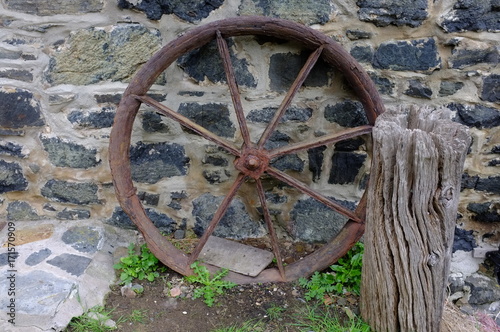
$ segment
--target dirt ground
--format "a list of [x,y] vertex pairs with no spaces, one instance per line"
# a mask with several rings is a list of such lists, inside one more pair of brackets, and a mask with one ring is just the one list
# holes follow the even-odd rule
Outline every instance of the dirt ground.
[[[303,317],[303,310],[316,304],[312,301],[306,302],[303,297],[304,290],[296,283],[279,283],[240,285],[226,291],[217,301],[213,307],[209,307],[200,299],[194,299],[190,298],[192,294],[189,284],[183,284],[181,276],[176,273],[169,272],[164,274],[153,282],[144,281],[139,283],[144,287],[144,292],[136,298],[129,298],[122,296],[119,285],[113,288],[106,301],[106,311],[112,310],[112,319],[118,322],[118,330],[125,332],[169,331],[174,332],[199,332],[212,331],[218,328],[225,328],[233,326],[240,327],[247,322],[255,323],[262,322],[263,327],[256,331],[285,331],[289,332],[300,331],[298,327],[293,325],[299,318]],[[346,309],[356,313],[358,300],[354,295],[342,298],[331,298],[332,302],[329,306],[321,305],[322,310],[328,310],[337,315],[340,319],[347,317]],[[172,285],[178,285],[184,290],[182,295],[177,297],[170,297],[170,290],[176,286]],[[141,316],[141,320],[135,320],[131,317]]]

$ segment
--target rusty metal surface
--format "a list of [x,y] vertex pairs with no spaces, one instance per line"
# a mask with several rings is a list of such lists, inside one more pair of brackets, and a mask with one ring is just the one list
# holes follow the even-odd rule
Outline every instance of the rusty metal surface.
[[[272,159],[285,154],[304,150],[370,133],[376,117],[384,111],[384,106],[372,81],[359,64],[337,43],[330,38],[308,27],[289,21],[264,17],[240,17],[214,22],[191,30],[162,48],[138,71],[125,91],[117,111],[111,133],[109,150],[111,170],[117,198],[123,209],[138,227],[152,252],[166,265],[184,275],[191,274],[190,263],[195,261],[243,182],[248,178],[254,179],[271,240],[273,253],[277,262],[277,268],[267,269],[254,278],[232,272],[227,278],[239,283],[278,281],[291,281],[327,267],[344,255],[363,234],[366,204],[366,196],[362,198],[355,211],[348,210],[288,175],[269,166]],[[163,237],[147,216],[136,194],[131,175],[129,153],[133,121],[142,102],[224,149],[235,157],[234,165],[239,175],[215,214],[191,255],[184,254]],[[216,38],[244,145],[238,147],[146,95],[149,89],[158,76],[180,56]],[[312,52],[289,90],[275,115],[256,144],[251,142],[225,38],[239,35],[264,35],[295,41]],[[312,140],[268,151],[264,147],[281,118],[319,57],[343,73],[364,106],[369,125],[349,129]],[[333,240],[305,258],[286,266],[282,262],[278,243],[265,202],[264,191],[260,178],[264,174],[272,176],[307,194],[350,219]]]

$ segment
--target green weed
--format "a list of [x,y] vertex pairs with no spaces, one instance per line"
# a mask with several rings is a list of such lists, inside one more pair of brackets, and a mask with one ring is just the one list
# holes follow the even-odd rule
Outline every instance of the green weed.
[[356,316],[352,316],[349,320],[342,320],[327,311],[325,312],[312,307],[306,307],[296,320],[296,324],[292,324],[297,327],[302,331],[307,332],[340,332],[338,331],[347,332],[371,332],[369,325]]
[[185,278],[188,282],[193,283],[197,283],[202,285],[194,289],[193,295],[193,299],[204,297],[204,303],[211,308],[214,304],[218,295],[223,295],[224,289],[228,289],[236,286],[237,284],[227,281],[221,279],[228,273],[228,269],[222,269],[212,277],[211,276],[208,270],[205,266],[201,265],[197,262],[194,262],[190,267],[192,268],[195,274],[190,276],[186,276]]
[[121,270],[120,279],[120,284],[130,283],[134,279],[153,281],[159,276],[159,272],[162,272],[166,271],[166,267],[162,265],[159,261],[147,247],[144,243],[140,248],[140,254],[136,254],[135,248],[135,244],[130,244],[128,248],[128,256],[120,258],[120,263],[113,265],[116,270]]
[[[72,319],[68,326],[68,331],[79,332],[106,332],[111,331],[116,329],[116,326],[110,326],[106,325],[106,322],[111,319],[111,311],[105,311],[104,307],[100,306],[96,306],[86,311],[82,316],[76,317]],[[117,323],[121,322],[121,318]]]
[[340,295],[349,292],[359,295],[360,289],[361,276],[362,258],[364,247],[362,243],[358,242],[350,251],[335,264],[330,266],[331,272],[325,272],[321,273],[316,271],[311,277],[310,279],[302,278],[299,279],[299,285],[308,290],[303,296],[308,300],[315,299],[322,300],[325,295],[332,293]]

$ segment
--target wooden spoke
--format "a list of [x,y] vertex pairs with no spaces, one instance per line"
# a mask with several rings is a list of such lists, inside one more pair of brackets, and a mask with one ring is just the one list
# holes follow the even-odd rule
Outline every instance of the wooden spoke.
[[258,195],[260,200],[263,213],[266,224],[269,231],[273,252],[276,259],[279,271],[283,281],[286,281],[286,278],[278,241],[274,227],[272,223],[270,215],[265,196],[264,188],[260,179],[257,179],[256,182]]
[[190,256],[189,260],[190,264],[197,260],[200,253],[219,222],[225,214],[232,200],[246,177],[245,175],[240,173],[227,194],[219,206],[208,226],[205,230],[199,241]]
[[176,112],[171,109],[148,96],[144,95],[139,96],[135,95],[134,97],[138,100],[154,108],[161,113],[170,118],[177,121],[183,126],[197,133],[208,140],[213,142],[217,144],[225,149],[232,154],[236,156],[240,156],[240,150],[234,146],[230,143],[209,131],[188,118]]
[[272,167],[269,167],[266,172],[277,179],[290,185],[291,186],[296,188],[329,207],[330,208],[342,214],[352,220],[360,223],[364,222],[352,211],[335,202],[318,192],[310,188],[304,184],[292,177],[283,172],[276,169]]
[[283,147],[272,150],[269,154],[269,158],[272,159],[282,155],[292,153],[303,150],[318,147],[330,143],[334,143],[355,137],[370,133],[373,127],[369,125],[365,125],[359,127],[347,129],[339,133],[335,133],[319,137],[310,141],[293,144],[288,145]]
[[217,44],[220,55],[223,63],[227,81],[231,95],[235,111],[242,136],[244,141],[244,145],[251,146],[250,137],[242,105],[239,91],[233,67],[231,62],[230,55],[227,43],[221,34],[219,30],[216,31],[217,39]]
[[266,128],[260,139],[257,146],[261,149],[274,131],[279,122],[283,115],[290,105],[292,100],[314,66],[317,61],[323,50],[323,45],[319,46],[309,57],[296,78],[278,109],[273,118]]

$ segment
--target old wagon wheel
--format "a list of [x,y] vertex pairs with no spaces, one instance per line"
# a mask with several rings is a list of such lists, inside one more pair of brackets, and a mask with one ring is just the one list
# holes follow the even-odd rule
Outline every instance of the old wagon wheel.
[[[365,194],[354,211],[347,209],[284,172],[270,166],[270,160],[279,156],[369,134],[377,116],[383,112],[384,107],[376,89],[370,78],[357,62],[338,44],[328,37],[310,28],[286,20],[248,16],[217,21],[191,30],[162,48],[138,71],[125,91],[117,111],[110,139],[110,164],[117,197],[121,206],[143,234],[150,249],[165,265],[184,275],[192,273],[190,264],[195,261],[245,179],[251,178],[255,184],[278,268],[268,268],[253,277],[233,272],[228,273],[227,279],[240,283],[280,281],[291,281],[328,267],[346,253],[363,234],[366,204]],[[147,104],[158,112],[174,120],[219,146],[236,157],[234,165],[239,174],[192,253],[188,255],[174,247],[159,231],[147,216],[133,185],[129,155],[133,122],[141,104]],[[241,147],[230,143],[184,116],[151,98],[147,93],[160,74],[182,55],[206,44],[215,38],[223,64],[243,143]],[[237,84],[225,38],[245,35],[261,35],[293,41],[312,52],[258,142],[251,142]],[[369,124],[322,136],[313,140],[294,144],[276,149],[266,150],[264,146],[312,68],[320,57],[327,63],[341,72],[351,86],[364,107]],[[266,203],[261,177],[266,174],[310,196],[349,219],[340,232],[329,242],[304,258],[284,266],[281,260],[279,246]],[[211,270],[216,267],[206,264]]]

